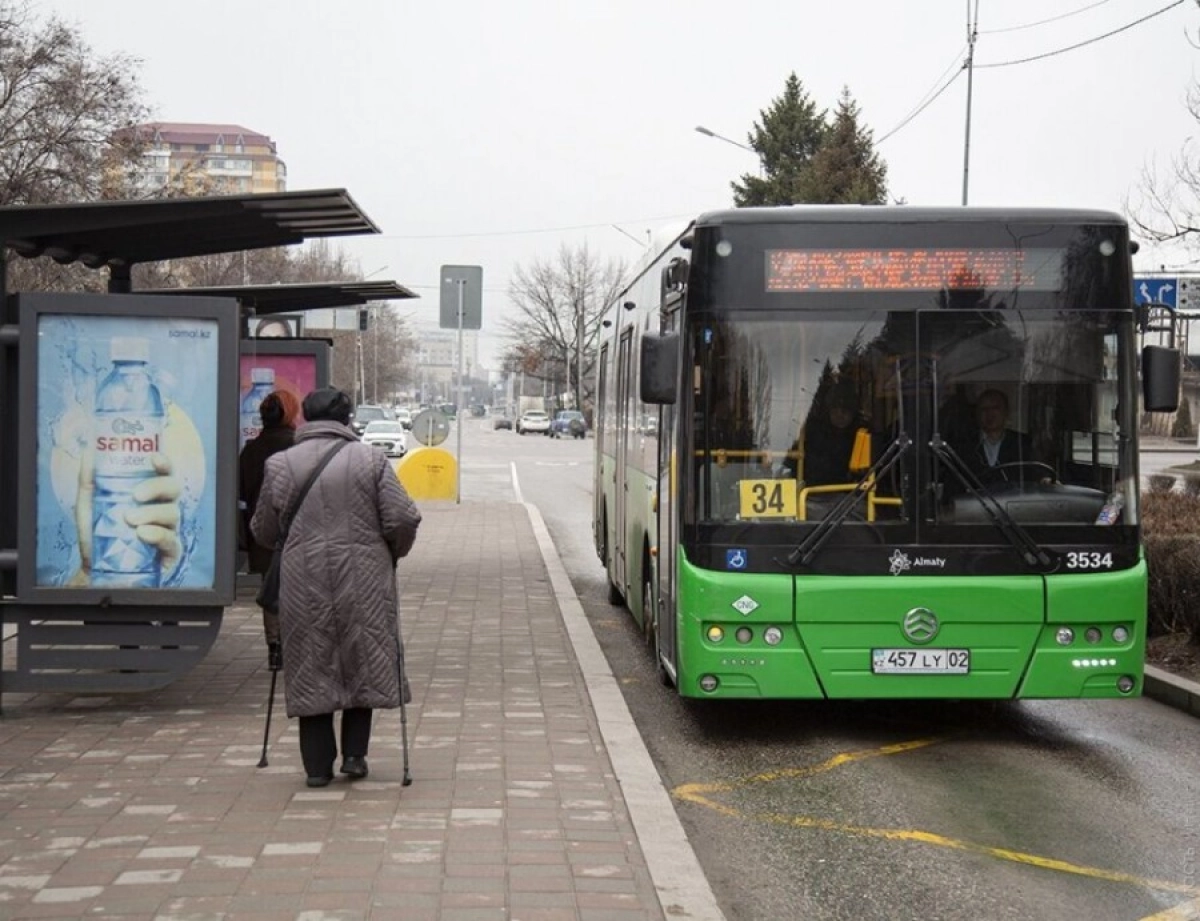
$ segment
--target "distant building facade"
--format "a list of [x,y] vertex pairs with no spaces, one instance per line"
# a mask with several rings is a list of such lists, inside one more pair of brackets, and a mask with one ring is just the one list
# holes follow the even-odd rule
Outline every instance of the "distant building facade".
[[231,194],[286,192],[286,165],[278,155],[275,142],[267,136],[237,125],[155,122],[138,126],[136,130],[146,145],[137,181],[142,191],[153,195],[169,188],[188,194]]
[[[458,367],[457,350],[458,330],[444,329],[436,325],[436,320],[421,319],[411,321],[417,345],[414,390],[420,400],[426,402],[441,400],[454,401],[455,384]],[[464,382],[469,381],[480,372],[478,331],[463,330],[463,366]],[[465,396],[460,402],[469,402]]]

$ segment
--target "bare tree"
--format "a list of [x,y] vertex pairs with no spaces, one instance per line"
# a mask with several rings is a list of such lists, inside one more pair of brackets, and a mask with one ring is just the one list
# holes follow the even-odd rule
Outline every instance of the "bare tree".
[[164,287],[202,287],[242,285],[362,281],[362,273],[358,261],[320,237],[299,247],[286,247],[219,253],[146,264],[135,268],[133,275],[135,287],[142,288]]
[[[0,0],[0,205],[33,205],[127,197],[141,157],[141,142],[132,135],[115,144],[111,139],[147,116],[138,81],[138,60],[123,54],[96,57],[77,30],[53,16],[40,21],[26,2]],[[104,278],[78,265],[61,266],[46,258],[34,260],[15,260],[9,272],[9,287],[13,290],[103,290]]]
[[591,401],[592,388],[589,382],[594,361],[593,352],[603,312],[620,291],[626,270],[622,262],[609,260],[602,265],[584,244],[575,248],[562,245],[555,261],[534,260],[528,268],[518,266],[509,285],[508,295],[518,314],[504,322],[504,334],[510,344],[505,355],[505,364],[544,380],[562,380],[565,390],[573,393],[576,407],[581,408]]
[[42,23],[31,14],[28,3],[0,0],[0,204],[13,205],[95,200],[124,192],[141,156],[136,137],[130,136],[126,146],[114,147],[110,140],[119,132],[145,118],[148,112],[141,100],[136,59],[122,54],[97,58],[76,29],[51,16]]
[[[1158,244],[1180,244],[1195,257],[1200,254],[1200,147],[1194,136],[1188,138],[1183,147],[1162,170],[1152,163],[1143,168],[1137,195],[1133,202],[1126,201],[1125,209],[1133,225],[1148,241]],[[1187,91],[1186,108],[1193,122],[1200,126],[1200,81],[1193,80]],[[1197,41],[1188,39],[1193,48],[1200,48]]]

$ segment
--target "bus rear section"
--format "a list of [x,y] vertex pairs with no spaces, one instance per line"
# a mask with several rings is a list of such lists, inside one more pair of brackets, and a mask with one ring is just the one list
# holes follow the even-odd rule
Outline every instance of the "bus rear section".
[[1144,572],[1141,567],[1082,580],[1039,575],[1016,575],[981,579],[970,576],[811,576],[722,572],[701,569],[681,561],[679,612],[679,691],[686,696],[741,698],[910,699],[929,698],[981,699],[1124,697],[1140,692],[1144,644]]

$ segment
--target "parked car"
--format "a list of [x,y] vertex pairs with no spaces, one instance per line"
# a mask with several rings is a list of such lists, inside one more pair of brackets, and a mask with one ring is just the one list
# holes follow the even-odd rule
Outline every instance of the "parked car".
[[406,442],[406,430],[400,422],[392,420],[381,420],[368,423],[361,437],[362,442],[381,448],[388,456],[401,457],[405,455],[407,449]]
[[545,434],[549,432],[551,421],[547,413],[540,410],[527,410],[517,421],[516,430],[518,434],[523,435],[529,432],[535,432]]
[[496,431],[502,429],[511,431],[513,428],[513,420],[505,415],[494,417],[493,423],[493,427]]
[[395,412],[396,421],[400,422],[406,430],[411,430],[412,426],[412,414],[410,410],[405,408],[398,408]]
[[575,410],[559,410],[552,421],[549,434],[554,438],[569,436],[583,439],[586,435],[586,422],[582,412]]
[[383,406],[364,404],[357,407],[351,422],[351,426],[357,435],[362,436],[369,423],[376,421],[385,421],[389,418]]

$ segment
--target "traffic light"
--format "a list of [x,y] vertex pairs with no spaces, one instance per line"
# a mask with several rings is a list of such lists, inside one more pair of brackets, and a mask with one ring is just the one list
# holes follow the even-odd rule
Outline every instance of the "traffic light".
[[368,318],[369,312],[367,308],[360,308],[358,314],[358,327],[359,331],[366,331],[368,328]]

